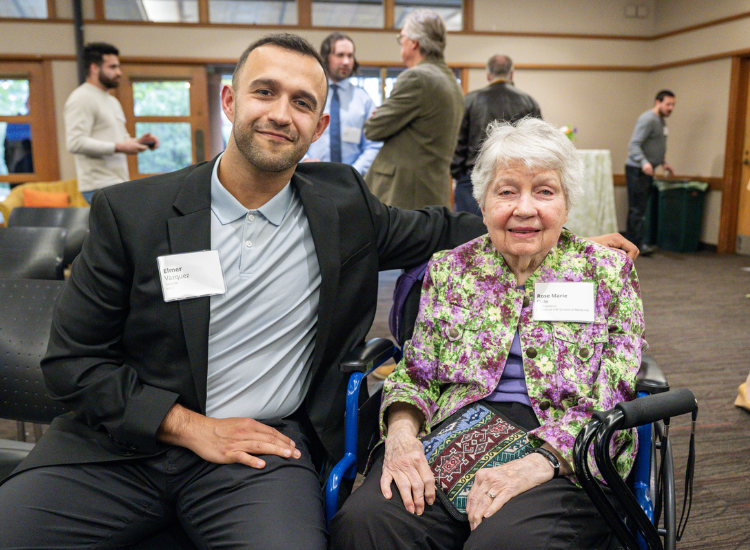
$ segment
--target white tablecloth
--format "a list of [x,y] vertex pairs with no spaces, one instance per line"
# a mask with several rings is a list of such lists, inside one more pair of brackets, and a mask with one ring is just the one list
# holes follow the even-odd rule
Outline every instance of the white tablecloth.
[[571,209],[565,227],[581,237],[594,236],[617,232],[617,225],[615,209],[611,154],[609,150],[579,150],[584,163],[583,195]]

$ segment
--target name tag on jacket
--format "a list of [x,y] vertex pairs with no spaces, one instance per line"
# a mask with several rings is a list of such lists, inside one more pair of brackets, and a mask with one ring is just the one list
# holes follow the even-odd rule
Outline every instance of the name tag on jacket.
[[218,250],[205,251],[161,256],[157,258],[157,262],[164,300],[165,302],[227,293],[220,261]]
[[590,323],[594,322],[594,311],[595,291],[593,282],[551,282],[547,283],[534,283],[534,300],[532,317],[534,321],[557,321]]

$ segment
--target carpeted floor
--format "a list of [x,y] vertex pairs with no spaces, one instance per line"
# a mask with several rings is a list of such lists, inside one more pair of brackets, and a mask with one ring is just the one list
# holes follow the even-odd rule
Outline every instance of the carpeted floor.
[[[738,386],[746,377],[750,368],[750,288],[750,272],[740,269],[750,266],[750,257],[722,256],[707,252],[688,254],[662,252],[636,261],[645,306],[649,352],[658,360],[674,388],[687,387],[695,393],[700,405],[697,430],[697,458],[692,510],[689,523],[682,542],[677,545],[680,550],[750,550],[750,413],[732,406]],[[687,417],[674,420],[672,429],[678,489],[681,495],[690,426]],[[397,272],[386,272],[381,275],[378,314],[370,336],[388,336],[387,313]],[[16,438],[15,422],[0,421],[0,437]]]

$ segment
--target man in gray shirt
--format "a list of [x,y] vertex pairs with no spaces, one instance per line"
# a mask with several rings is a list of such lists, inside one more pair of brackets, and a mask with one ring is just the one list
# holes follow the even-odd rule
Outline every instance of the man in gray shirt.
[[661,164],[666,173],[673,174],[673,168],[665,161],[666,145],[668,130],[665,119],[671,114],[675,106],[675,95],[670,90],[661,90],[656,96],[653,108],[640,115],[637,121],[629,144],[625,170],[628,192],[627,238],[639,247],[642,255],[650,255],[653,251],[652,243],[644,243],[644,218],[647,201],[652,184],[655,169]]

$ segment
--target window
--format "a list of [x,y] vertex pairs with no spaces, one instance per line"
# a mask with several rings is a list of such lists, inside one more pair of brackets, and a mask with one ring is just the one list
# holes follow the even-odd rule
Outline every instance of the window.
[[209,22],[216,23],[254,24],[263,25],[296,25],[298,20],[298,10],[296,0],[209,0]]
[[190,116],[190,81],[132,81],[135,127],[135,137],[152,132],[160,141],[160,147],[153,151],[147,151],[137,156],[137,169],[139,174],[151,174],[168,172],[180,169],[193,163]]
[[44,106],[50,103],[46,95],[52,87],[45,84],[50,80],[49,64],[39,63],[0,63],[0,181],[14,183],[33,181],[53,180],[59,177],[57,161],[57,154],[42,154],[48,151],[57,151],[57,144],[54,126],[54,118]]
[[433,10],[439,14],[444,19],[447,31],[459,31],[463,29],[463,0],[395,0],[394,21],[394,28],[402,28],[406,18],[410,12],[421,8]]
[[312,0],[312,26],[338,27],[384,28],[384,8],[382,0]]
[[25,0],[21,1],[15,0],[0,0],[0,18],[17,18],[44,19],[48,18],[48,9],[47,0]]
[[200,65],[180,66],[155,64],[151,65],[127,64],[123,66],[123,75],[117,94],[126,117],[126,127],[130,135],[137,137],[150,132],[159,139],[160,144],[157,149],[145,151],[137,155],[128,155],[128,162],[131,179],[150,174],[169,172],[183,168],[193,163],[206,160],[207,146],[210,141],[207,111],[207,83],[205,67]]
[[[463,31],[464,1],[469,5],[465,8],[471,13],[473,0],[88,0],[93,1],[99,12],[103,9],[105,19],[112,20],[166,23],[184,23],[281,26],[310,26],[336,29],[357,28],[385,29],[390,28],[401,28],[405,19],[412,10],[420,8],[432,9],[442,16],[449,31]],[[17,15],[13,17],[47,17],[46,5],[51,0],[29,0],[23,3],[16,0],[0,0],[0,17],[2,17],[2,9],[32,13],[34,9],[25,5],[34,5],[41,15]]]
[[0,159],[0,175],[6,175],[10,173],[34,173],[31,140],[31,125],[29,121],[29,81],[24,79],[2,79],[0,83],[0,137],[2,141],[0,148],[2,155]]
[[[407,68],[403,67],[360,67],[358,75],[350,77],[350,82],[365,89],[371,97],[377,106],[381,105],[384,99],[388,98],[398,77]],[[453,71],[460,86],[461,85],[460,71],[455,68]]]
[[159,22],[174,22],[195,23],[199,22],[198,9],[198,0],[105,0],[105,13],[107,19],[116,20]]

